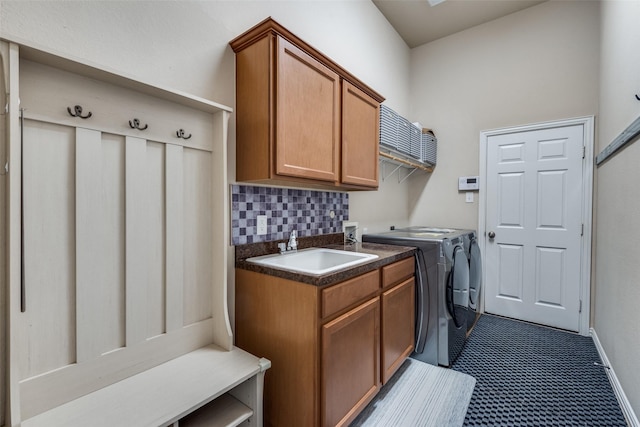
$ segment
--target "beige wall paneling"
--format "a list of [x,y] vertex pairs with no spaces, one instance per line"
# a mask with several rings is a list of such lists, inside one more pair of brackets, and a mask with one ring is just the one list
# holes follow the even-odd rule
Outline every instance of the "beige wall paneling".
[[213,278],[214,282],[212,300],[213,298],[214,342],[223,348],[229,350],[233,349],[233,339],[228,304],[227,283],[233,289],[234,274],[229,275],[228,271],[232,271],[235,260],[235,254],[230,243],[230,198],[227,178],[228,170],[227,166],[228,152],[227,142],[228,138],[230,113],[226,111],[219,111],[213,115],[213,134],[221,140],[213,145],[213,150],[211,155],[212,165],[211,190],[213,201],[212,211],[213,233],[213,247],[212,254]]
[[[20,66],[22,76],[21,91],[31,98],[36,96],[39,102],[37,111],[29,111],[31,117],[74,126],[81,122],[86,126],[105,132],[143,138],[148,140],[211,150],[214,141],[206,135],[212,135],[212,125],[211,114],[123,87],[84,76],[74,72],[29,60],[21,59]],[[66,109],[67,105],[72,109],[77,103],[83,107],[83,114],[92,113],[91,119],[86,121],[70,116]],[[141,126],[150,125],[144,131],[132,128],[129,122],[137,118]],[[176,137],[176,131],[181,128],[193,137],[187,140]],[[158,114],[162,114],[165,120],[157,120]],[[61,92],[60,87],[66,88]]]
[[[7,245],[7,200],[8,178],[5,167],[8,161],[8,140],[7,125],[8,117],[3,110],[0,114],[0,426],[5,426],[5,409],[7,404],[6,369],[8,359],[6,337],[6,329],[8,312],[6,298],[6,290],[8,286],[7,262],[7,255],[6,251]],[[0,41],[0,105],[8,105],[8,46]]]
[[[166,206],[166,324],[167,332],[171,332],[182,328],[184,315],[183,290],[184,266],[183,262],[184,256],[184,244],[183,240],[184,226],[184,203],[168,202]],[[166,166],[165,184],[167,201],[177,201],[181,200],[184,183],[183,152],[183,147],[174,145],[167,145],[165,158]]]
[[126,272],[125,276],[126,284],[126,345],[129,347],[146,340],[146,305],[147,261],[146,257],[147,237],[145,230],[147,225],[146,215],[148,204],[146,200],[145,175],[146,149],[146,140],[127,136],[125,146],[125,210],[126,232],[125,236],[126,246]]
[[95,190],[103,188],[101,145],[101,132],[82,128],[75,128],[75,216],[76,220],[75,224],[76,306],[77,362],[81,363],[99,356],[103,351],[100,341],[107,331],[108,322],[102,308],[102,302],[110,300],[104,298],[104,288],[110,282],[109,272],[103,271],[104,259],[111,255],[103,250],[103,230],[111,231],[103,219],[102,192]]
[[118,135],[101,133],[99,166],[101,183],[98,191],[92,190],[99,194],[99,212],[95,212],[100,221],[96,224],[96,228],[100,230],[99,238],[101,242],[99,249],[99,254],[93,254],[100,258],[99,271],[93,278],[96,291],[93,297],[99,301],[94,304],[97,312],[101,313],[101,324],[96,324],[97,329],[95,333],[100,335],[100,355],[125,347],[125,242],[125,137]]
[[73,128],[25,119],[24,140],[24,255],[26,311],[20,317],[19,333],[22,339],[20,362],[21,380],[31,378],[76,362],[76,316],[75,165],[75,132]]
[[[21,266],[20,257],[10,255],[19,254],[21,249],[20,212],[20,180],[21,168],[20,137],[19,110],[19,99],[15,94],[19,93],[19,52],[17,46],[0,41],[2,47],[3,63],[9,96],[7,122],[7,131],[8,153],[10,172],[8,176],[7,197],[7,237],[8,241],[7,250],[7,272],[8,284],[7,288],[8,324],[9,331],[19,328],[20,312],[20,292]],[[20,354],[19,349],[24,338],[10,332],[7,340],[8,362],[7,381],[8,387],[5,423],[11,426],[20,422],[19,410],[20,406],[19,384],[20,380]]]
[[212,250],[213,242],[212,225],[212,194],[210,186],[212,173],[212,166],[211,153],[192,149],[184,149],[184,189],[182,202],[184,205],[184,327],[205,319],[212,318],[212,289],[211,284],[213,279]]
[[147,279],[145,288],[146,306],[145,338],[149,339],[162,334],[166,332],[166,284],[165,249],[166,235],[165,220],[166,216],[165,181],[165,152],[166,144],[147,141],[146,148],[145,174],[146,218],[145,223],[146,243]]

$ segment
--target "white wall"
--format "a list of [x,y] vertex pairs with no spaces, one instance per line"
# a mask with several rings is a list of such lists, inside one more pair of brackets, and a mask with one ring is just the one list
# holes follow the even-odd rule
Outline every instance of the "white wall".
[[[640,338],[638,334],[638,309],[640,301],[640,228],[637,222],[640,215],[640,205],[639,192],[636,183],[640,161],[640,143],[636,141],[597,168],[596,236],[595,277],[595,308],[593,325],[610,362],[635,413],[640,415],[640,372],[637,363],[640,358]],[[637,50],[640,45],[640,27],[637,22],[640,15],[640,1],[603,1],[601,8],[601,50],[600,113],[598,130],[599,152],[604,148],[623,130],[640,115],[640,102],[635,99],[635,94],[640,95],[640,57]]]
[[418,120],[425,126],[433,129],[438,139],[438,163],[432,175],[410,181],[410,223],[476,229],[478,225],[478,193],[474,198],[474,203],[465,203],[465,193],[457,191],[457,177],[479,174],[479,133],[483,130],[596,114],[598,109],[598,2],[579,2],[550,1],[414,49],[411,53],[411,120]]

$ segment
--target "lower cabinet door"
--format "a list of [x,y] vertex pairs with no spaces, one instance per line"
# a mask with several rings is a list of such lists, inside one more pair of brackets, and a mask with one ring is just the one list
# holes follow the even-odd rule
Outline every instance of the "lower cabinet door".
[[386,383],[414,349],[415,313],[415,280],[412,278],[382,293],[382,384]]
[[380,331],[379,327],[380,311],[380,297],[372,299],[334,320],[322,326],[322,370],[321,377],[322,395],[321,410],[322,416],[321,425],[326,427],[347,426],[375,395],[380,387]]

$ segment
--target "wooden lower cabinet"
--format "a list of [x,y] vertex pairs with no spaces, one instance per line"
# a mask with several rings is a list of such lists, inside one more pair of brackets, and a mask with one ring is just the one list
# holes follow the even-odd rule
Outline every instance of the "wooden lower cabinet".
[[376,297],[357,307],[340,317],[322,326],[322,427],[347,426],[375,395],[380,387],[380,298]]
[[413,259],[406,259],[328,287],[321,287],[236,268],[236,282],[235,339],[238,347],[271,361],[271,368],[266,372],[264,386],[264,426],[271,427],[307,426],[314,427],[348,426],[413,350],[414,334],[414,300]]
[[415,316],[415,281],[413,277],[382,293],[382,329],[381,333],[382,339],[382,384],[386,383],[414,349],[415,324],[414,320]]

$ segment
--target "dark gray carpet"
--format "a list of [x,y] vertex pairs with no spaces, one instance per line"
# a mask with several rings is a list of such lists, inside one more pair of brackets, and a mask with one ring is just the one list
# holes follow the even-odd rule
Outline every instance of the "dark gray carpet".
[[464,426],[517,427],[565,426],[569,427],[586,426],[592,427],[627,426],[625,420],[603,367],[593,363],[602,363],[591,338],[490,315],[483,315],[477,323],[462,352],[451,368],[472,376],[477,380],[465,419]]
[[350,426],[353,427],[461,427],[464,421],[467,407],[473,391],[475,380],[470,376],[444,368],[430,365],[414,359],[407,359],[394,375]]

